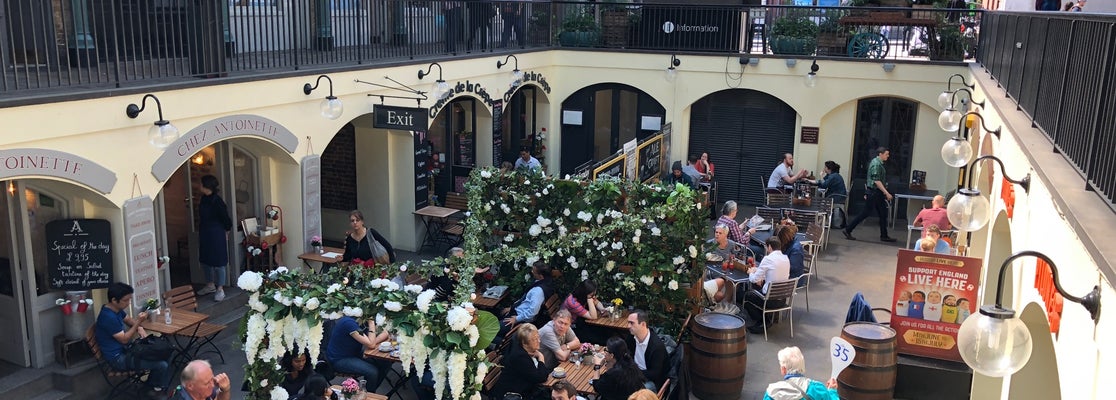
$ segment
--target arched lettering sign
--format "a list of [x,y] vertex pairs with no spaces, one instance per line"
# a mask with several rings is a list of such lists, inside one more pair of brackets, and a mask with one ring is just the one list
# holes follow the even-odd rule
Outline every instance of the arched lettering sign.
[[117,179],[113,172],[85,158],[68,153],[47,149],[29,148],[0,150],[0,180],[25,176],[49,176],[69,180],[86,185],[104,194],[110,193]]
[[157,180],[165,181],[188,159],[198,151],[212,144],[232,137],[243,136],[254,136],[275,143],[290,153],[294,152],[298,145],[298,138],[286,128],[272,120],[261,116],[244,114],[221,117],[201,124],[183,135],[168,147],[152,166],[152,173]]

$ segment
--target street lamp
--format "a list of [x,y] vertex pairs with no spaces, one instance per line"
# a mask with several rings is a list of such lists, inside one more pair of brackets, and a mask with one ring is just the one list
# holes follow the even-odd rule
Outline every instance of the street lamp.
[[343,104],[333,93],[333,87],[332,80],[326,75],[320,75],[316,80],[313,86],[309,83],[304,84],[303,89],[304,94],[308,95],[318,88],[321,80],[325,78],[329,84],[329,94],[323,100],[320,105],[320,111],[322,116],[330,120],[334,120],[340,117],[343,112]]
[[158,118],[148,130],[148,136],[149,144],[160,150],[167,148],[172,143],[179,138],[179,131],[167,120],[163,118],[161,104],[158,98],[152,94],[145,94],[141,100],[141,105],[129,104],[126,108],[126,115],[130,118],[135,119],[146,107],[146,102],[150,97],[155,103],[157,108]]
[[1055,287],[1064,299],[1080,304],[1088,310],[1094,323],[1098,321],[1100,310],[1100,291],[1098,286],[1094,286],[1093,290],[1081,298],[1070,295],[1060,286],[1057,267],[1053,261],[1043,253],[1027,250],[1015,254],[1004,260],[1000,267],[995,304],[981,306],[978,314],[966,319],[959,328],[957,337],[958,349],[962,358],[974,371],[990,377],[1001,377],[1013,374],[1027,364],[1032,351],[1031,336],[1024,323],[1015,317],[1015,311],[1002,305],[1003,288],[1006,284],[1006,272],[1012,261],[1018,258],[1028,256],[1039,258],[1049,265]]
[[[964,129],[958,124],[955,135],[944,144],[941,150],[941,154],[944,162],[952,167],[958,168],[967,164],[973,152],[972,147],[968,140],[968,130]],[[964,114],[961,119],[974,119],[979,118],[981,126],[985,130],[999,137],[1001,128],[998,128],[994,130],[988,129],[982,115],[974,111]]]
[[957,194],[952,197],[947,206],[947,215],[951,225],[962,231],[970,232],[978,230],[985,226],[988,222],[990,217],[990,201],[982,196],[980,190],[973,188],[973,173],[975,165],[984,160],[994,160],[1000,167],[1005,179],[1012,183],[1020,185],[1025,192],[1029,192],[1030,177],[1029,173],[1020,180],[1014,180],[1007,176],[1002,160],[992,155],[988,155],[977,158],[969,165],[966,183],[967,187],[958,190]]
[[938,121],[941,128],[947,132],[957,130],[960,124],[961,118],[961,113],[956,105],[956,98],[957,94],[963,91],[969,93],[969,100],[983,109],[986,101],[976,102],[971,91],[966,88],[961,88],[952,92],[946,103],[942,104],[940,96],[938,101],[944,108],[939,117]]

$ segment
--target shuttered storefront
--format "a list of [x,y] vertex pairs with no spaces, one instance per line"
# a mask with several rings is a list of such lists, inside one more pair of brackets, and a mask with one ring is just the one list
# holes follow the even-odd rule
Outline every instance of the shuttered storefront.
[[[761,176],[766,177],[782,159],[782,153],[793,152],[795,139],[796,113],[792,108],[777,98],[762,92],[745,89],[730,89],[710,94],[693,104],[688,151],[693,154],[708,152],[710,161],[715,165],[716,180],[718,185],[718,203],[735,199],[739,204],[758,205],[763,204],[765,180],[761,185]],[[676,159],[683,158],[689,154],[680,154]]]

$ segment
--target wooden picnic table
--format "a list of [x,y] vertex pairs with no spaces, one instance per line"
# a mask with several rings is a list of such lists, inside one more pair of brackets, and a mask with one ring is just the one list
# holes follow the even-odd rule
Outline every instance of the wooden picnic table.
[[[589,381],[594,378],[593,362],[591,358],[583,360],[580,366],[568,361],[562,361],[558,366],[566,370],[566,376],[562,378],[555,378],[552,373],[544,384],[545,387],[549,388],[555,383],[561,380],[565,380],[574,385],[579,394],[595,396],[597,393]],[[604,368],[599,372],[604,373]]]

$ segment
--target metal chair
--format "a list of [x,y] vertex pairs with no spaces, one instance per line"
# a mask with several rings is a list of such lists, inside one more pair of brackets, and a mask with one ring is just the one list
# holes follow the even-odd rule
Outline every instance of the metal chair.
[[814,243],[803,245],[805,253],[804,274],[797,278],[799,282],[795,290],[801,289],[805,292],[807,313],[809,311],[809,286],[813,277],[817,276],[815,271],[816,267],[817,255],[821,248],[820,244]]
[[780,208],[775,208],[762,206],[758,206],[756,209],[756,213],[766,221],[769,221],[773,224],[775,224],[782,220],[783,216],[783,210]]
[[[759,309],[765,317],[768,313],[779,313],[788,310],[791,336],[793,339],[793,300],[798,280],[798,278],[775,282],[771,282],[763,300],[763,304],[758,305],[752,303],[746,302],[745,306]],[[767,324],[763,323],[765,342],[767,339]]]

